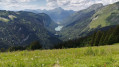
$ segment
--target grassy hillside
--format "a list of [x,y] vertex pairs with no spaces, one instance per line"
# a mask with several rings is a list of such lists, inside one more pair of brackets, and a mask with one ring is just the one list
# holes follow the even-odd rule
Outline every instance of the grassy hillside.
[[86,9],[79,11],[76,13],[75,13],[71,16],[65,20],[64,19],[64,24],[61,24],[64,26],[59,34],[63,37],[61,37],[62,40],[66,40],[78,38],[80,37],[80,33],[81,35],[84,31],[85,28],[87,32],[87,29],[86,29],[90,23],[92,19],[91,18],[99,9],[103,7],[103,5],[101,4],[95,4],[91,6]]
[[67,49],[51,50],[44,50],[28,51],[22,51],[12,52],[0,53],[0,67],[118,67],[119,65],[119,44],[115,44],[111,46],[107,45],[108,46],[93,47],[77,48]]
[[62,28],[61,33],[62,37],[60,38],[63,40],[73,39],[85,36],[91,31],[95,31],[93,30],[101,28],[108,26],[114,25],[118,25],[119,23],[119,18],[118,20],[119,16],[119,2],[116,3],[104,6],[100,6],[100,4],[96,4],[84,10],[82,10],[76,13],[71,17],[67,18],[70,20],[66,21],[63,21],[68,24]]
[[[118,24],[118,20],[117,19],[115,23],[114,20],[119,17],[115,16],[112,16],[112,14],[118,15],[119,9],[119,4],[117,1],[117,3],[109,5],[106,6],[102,8],[102,9],[95,13],[93,17],[91,18],[93,19],[89,26],[91,28],[89,29],[96,28],[100,25],[101,27],[105,27],[106,26]],[[114,19],[113,21],[109,21],[113,19]]]

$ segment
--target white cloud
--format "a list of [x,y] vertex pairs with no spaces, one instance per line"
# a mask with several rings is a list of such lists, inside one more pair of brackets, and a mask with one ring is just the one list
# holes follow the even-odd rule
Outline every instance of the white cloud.
[[84,9],[92,5],[92,4],[101,3],[105,5],[114,3],[115,2],[119,1],[119,0],[47,0],[48,3],[47,4],[48,6],[53,8],[54,7],[61,7],[68,10],[72,9],[73,10],[79,10]]
[[92,5],[93,4],[99,3],[103,3],[104,5],[111,4],[115,2],[119,1],[119,0],[46,0],[47,2],[46,6],[42,6],[41,8],[40,4],[42,3],[39,2],[39,5],[34,3],[33,5],[32,2],[34,1],[41,1],[39,0],[0,0],[0,9],[11,10],[16,10],[31,9],[52,9],[57,7],[61,7],[67,10],[79,10],[84,9]]
[[0,2],[5,3],[24,3],[29,2],[34,0],[0,0]]
[[47,0],[47,7],[51,7],[54,8],[58,7],[57,0]]
[[31,5],[27,3],[31,2],[36,0],[0,0],[0,5],[2,8],[0,9],[9,10],[19,10],[28,9],[32,9],[38,7],[37,5]]
[[[19,4],[2,4],[4,6],[3,8],[6,10],[23,10],[23,9],[36,9],[35,7],[39,7],[37,5],[28,5],[28,4],[22,4],[22,3],[19,3]],[[37,9],[39,9],[37,8]],[[9,6],[8,5],[9,5]]]

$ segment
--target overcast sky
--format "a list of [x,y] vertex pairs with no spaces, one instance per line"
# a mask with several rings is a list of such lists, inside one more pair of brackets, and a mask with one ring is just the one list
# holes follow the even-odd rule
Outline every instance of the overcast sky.
[[32,9],[52,9],[57,7],[61,7],[67,10],[75,10],[75,11],[87,8],[88,7],[93,4],[99,3],[103,3],[104,5],[111,4],[115,2],[119,1],[119,0],[0,0],[0,9],[3,10],[17,10]]

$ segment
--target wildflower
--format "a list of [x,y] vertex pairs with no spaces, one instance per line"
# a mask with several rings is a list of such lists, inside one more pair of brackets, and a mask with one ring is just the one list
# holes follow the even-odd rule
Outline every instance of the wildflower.
[[33,60],[33,58],[30,59]]
[[42,64],[42,67],[45,65],[43,64]]

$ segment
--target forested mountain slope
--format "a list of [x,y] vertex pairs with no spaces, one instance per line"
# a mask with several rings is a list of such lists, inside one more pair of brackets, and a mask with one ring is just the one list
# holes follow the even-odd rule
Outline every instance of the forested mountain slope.
[[80,11],[74,14],[68,18],[64,21],[63,25],[65,25],[65,26],[60,33],[61,37],[62,35],[61,39],[65,40],[72,39],[80,37],[79,35],[82,33],[84,33],[82,32],[86,29],[86,31],[88,31],[86,28],[87,28],[87,27],[90,23],[92,19],[91,18],[95,13],[103,7],[103,5],[101,4],[95,4],[86,9]]
[[73,39],[85,36],[91,31],[95,31],[93,30],[97,29],[107,26],[114,25],[118,25],[119,23],[119,18],[118,20],[119,16],[119,2],[116,3],[104,6],[101,5],[103,4],[95,4],[84,10],[82,10],[80,11],[68,18],[69,19],[63,22],[66,23],[62,25],[66,25],[65,26],[60,33],[61,37],[62,35],[61,39],[64,40]]
[[106,44],[111,45],[115,43],[119,43],[119,25],[114,25],[112,26],[108,26],[98,29],[94,31],[90,32],[90,34],[84,37],[79,38],[71,40],[65,41],[61,43],[60,43],[53,48],[55,48],[59,49],[60,48],[73,48],[80,47],[93,46],[97,46],[108,45]]
[[43,14],[37,14],[29,12],[20,11],[20,12],[5,11],[1,10],[3,11],[0,11],[0,48],[4,47],[13,46],[20,46],[18,45],[22,46],[21,45],[23,46],[28,45],[32,42],[38,40],[43,46],[43,48],[49,48],[53,46],[53,44],[58,42],[60,40],[55,37],[54,36],[54,32],[53,34],[55,26],[54,24],[55,24],[48,15],[41,13]]

